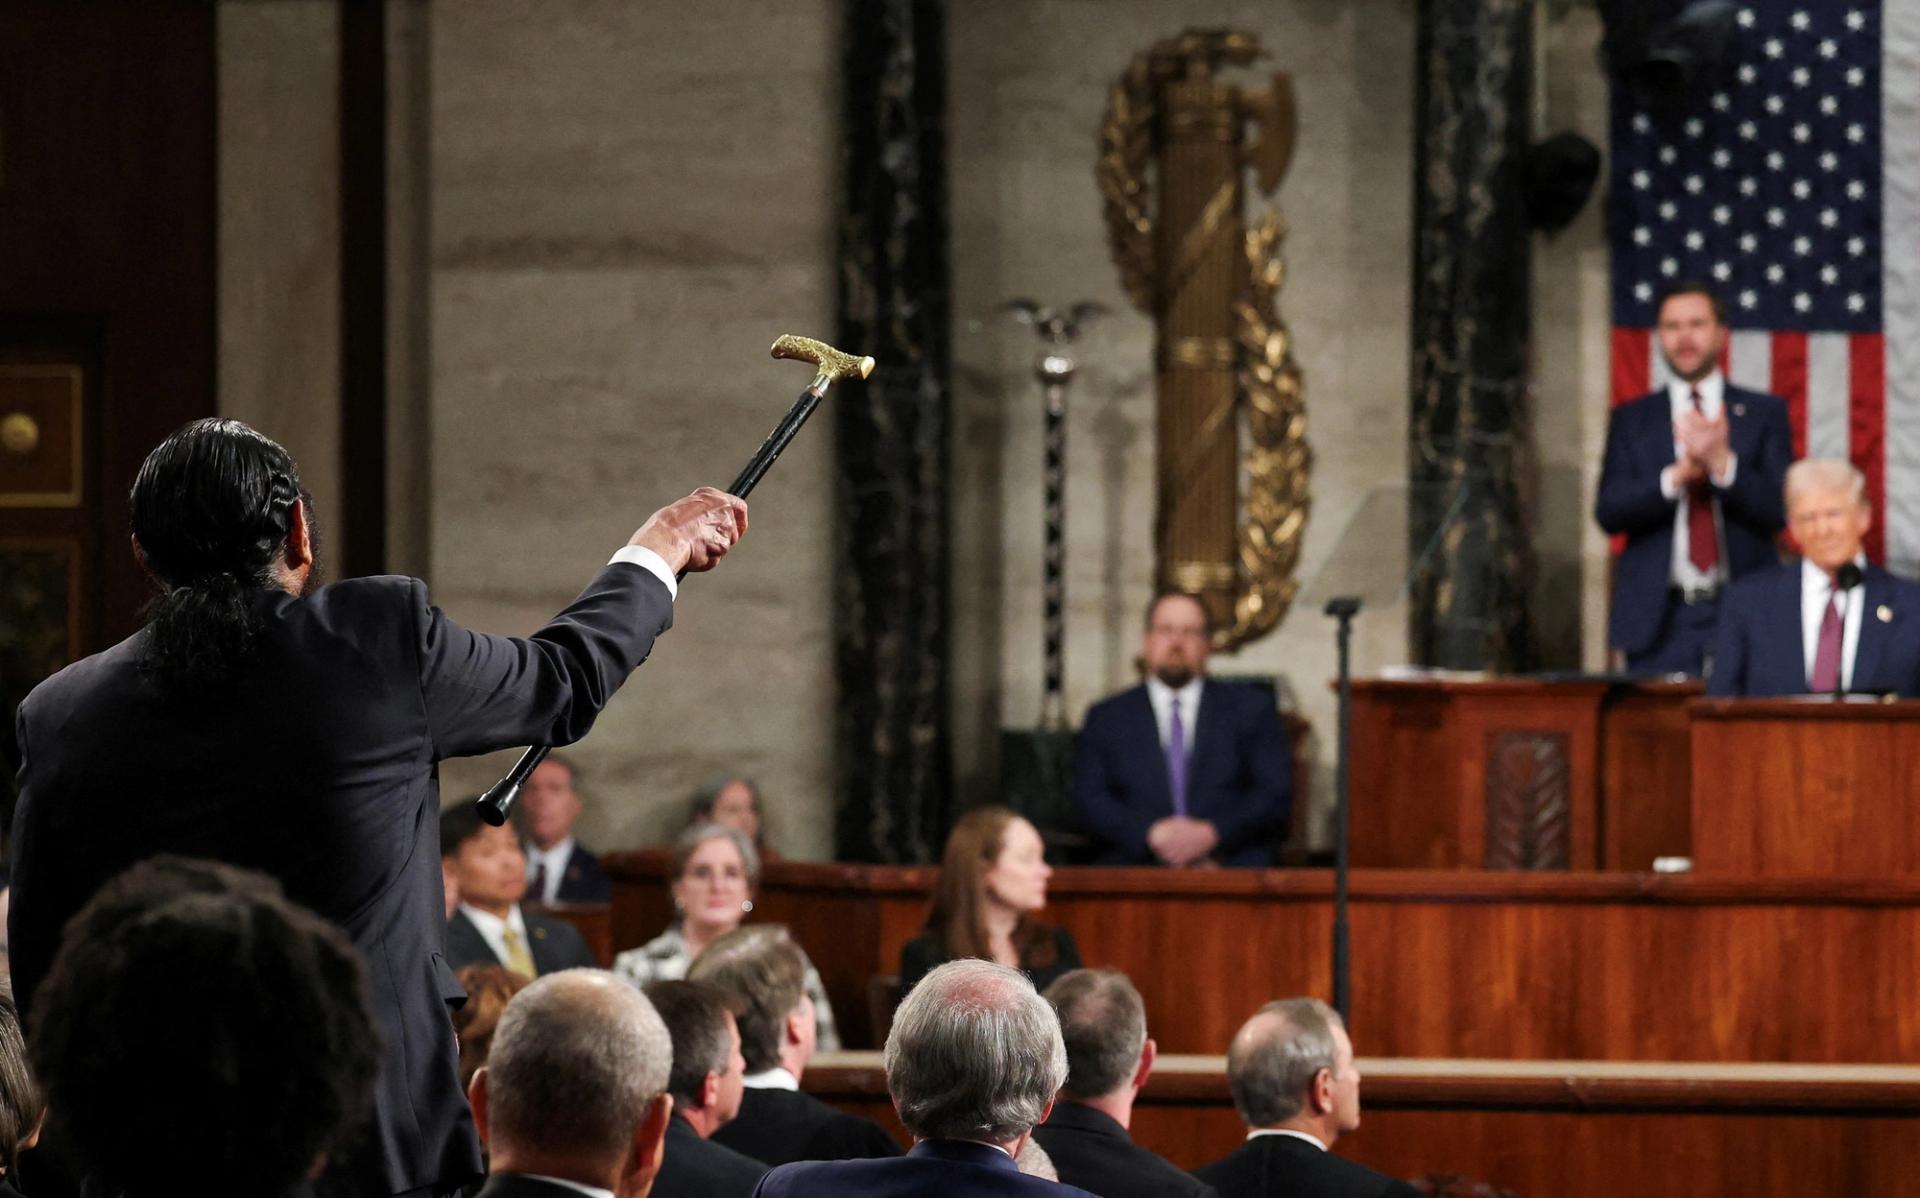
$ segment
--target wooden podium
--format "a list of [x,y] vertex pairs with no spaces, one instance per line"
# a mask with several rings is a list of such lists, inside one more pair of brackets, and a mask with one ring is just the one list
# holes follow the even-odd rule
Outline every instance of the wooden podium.
[[1884,877],[1920,874],[1920,702],[1848,702],[1768,699],[1702,701],[1691,707],[1693,860],[1696,872],[1753,876],[1806,875]]
[[1524,678],[1358,679],[1353,684],[1352,846],[1356,868],[1448,868],[1648,870],[1656,857],[1689,855],[1689,702],[1702,691],[1698,683],[1622,682],[1600,679],[1557,681]]

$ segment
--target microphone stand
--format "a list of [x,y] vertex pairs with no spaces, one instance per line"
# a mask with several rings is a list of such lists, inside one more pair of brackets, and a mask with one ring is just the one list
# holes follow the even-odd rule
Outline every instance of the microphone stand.
[[[819,369],[812,383],[802,393],[728,488],[728,493],[744,499],[752,491],[816,409],[831,383],[846,376],[868,377],[876,364],[872,357],[854,357],[816,340],[783,334],[772,346],[771,357],[814,362]],[[551,751],[551,746],[539,745],[527,748],[509,771],[474,804],[483,821],[495,827],[504,825],[525,781]],[[685,578],[684,568],[675,577]]]
[[1853,593],[1863,580],[1863,572],[1856,563],[1849,561],[1841,566],[1835,573],[1834,586],[1840,601],[1839,608],[1842,636],[1842,659],[1838,664],[1832,698],[1836,701],[1843,701],[1848,693],[1844,656],[1845,632],[1846,623],[1853,601]]
[[1332,598],[1323,610],[1337,621],[1337,662],[1338,696],[1335,834],[1336,851],[1333,938],[1333,1005],[1345,1024],[1350,1016],[1351,953],[1349,919],[1350,836],[1350,741],[1351,695],[1350,642],[1352,623],[1362,604],[1357,595]]

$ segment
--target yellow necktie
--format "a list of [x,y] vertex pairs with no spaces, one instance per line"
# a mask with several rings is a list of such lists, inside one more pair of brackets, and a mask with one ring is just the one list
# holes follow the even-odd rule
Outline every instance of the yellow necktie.
[[532,958],[522,937],[509,925],[502,930],[502,937],[506,952],[506,965],[511,969],[524,975],[530,979],[538,977],[538,973]]

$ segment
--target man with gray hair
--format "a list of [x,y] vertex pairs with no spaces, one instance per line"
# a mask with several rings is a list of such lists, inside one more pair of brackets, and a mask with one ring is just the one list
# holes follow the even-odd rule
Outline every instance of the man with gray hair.
[[673,1044],[664,1023],[644,995],[609,972],[577,969],[546,975],[514,996],[500,1015],[487,1065],[474,1076],[468,1094],[479,1135],[490,1151],[490,1177],[479,1198],[646,1198],[660,1169],[672,1103],[668,1093]]
[[1241,1027],[1230,1046],[1227,1065],[1229,1085],[1236,1109],[1250,1130],[1245,1144],[1224,1159],[1195,1171],[1195,1175],[1215,1188],[1222,1198],[1417,1198],[1418,1191],[1407,1184],[1334,1155],[1329,1150],[1337,1137],[1360,1126],[1360,1074],[1355,1066],[1352,1046],[1339,1014],[1315,998],[1291,998],[1268,1003]]
[[1087,1192],[1020,1173],[1015,1161],[1035,1126],[1045,1121],[1067,1076],[1066,1054],[1055,1012],[1019,971],[991,962],[968,959],[942,964],[919,982],[899,1008],[885,1046],[884,1059],[888,1088],[900,1119],[916,1142],[907,1157],[884,1160],[791,1163],[772,1170],[760,1183],[758,1198],[804,1198],[815,1195],[855,1198],[899,1198],[932,1193],[959,1198],[1062,1198]]
[[1164,1158],[1134,1143],[1128,1134],[1134,1102],[1152,1070],[1157,1049],[1148,1032],[1142,999],[1126,975],[1117,971],[1082,969],[1063,974],[1043,992],[1059,1016],[1068,1065],[1067,1077],[1051,1116],[1033,1135],[1051,1159],[1060,1180],[1110,1198],[1154,1198],[1158,1196],[1214,1198],[1214,1191]]
[[1873,521],[1865,476],[1847,461],[1813,458],[1795,463],[1787,472],[1784,490],[1789,528],[1802,553],[1800,562],[1766,568],[1738,581],[1723,601],[1708,677],[1708,694],[1716,696],[1767,696],[1851,692],[1920,697],[1920,587],[1868,563],[1864,543]]

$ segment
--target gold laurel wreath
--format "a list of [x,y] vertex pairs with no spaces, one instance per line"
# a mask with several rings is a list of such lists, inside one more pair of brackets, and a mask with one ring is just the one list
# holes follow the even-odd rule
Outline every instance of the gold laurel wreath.
[[[1281,250],[1286,230],[1277,209],[1269,206],[1243,239],[1248,276],[1235,305],[1236,408],[1246,424],[1245,478],[1238,546],[1240,581],[1232,623],[1215,630],[1215,649],[1232,649],[1269,633],[1284,616],[1299,588],[1295,578],[1310,508],[1309,485],[1312,457],[1307,440],[1302,374],[1291,354],[1291,337],[1277,313],[1277,298],[1285,276]],[[1258,38],[1242,31],[1192,31],[1162,41],[1136,57],[1112,88],[1100,135],[1100,154],[1096,170],[1112,252],[1128,297],[1143,312],[1154,316],[1154,223],[1146,174],[1151,155],[1156,93],[1160,83],[1186,75],[1190,63],[1249,65],[1260,53]]]

